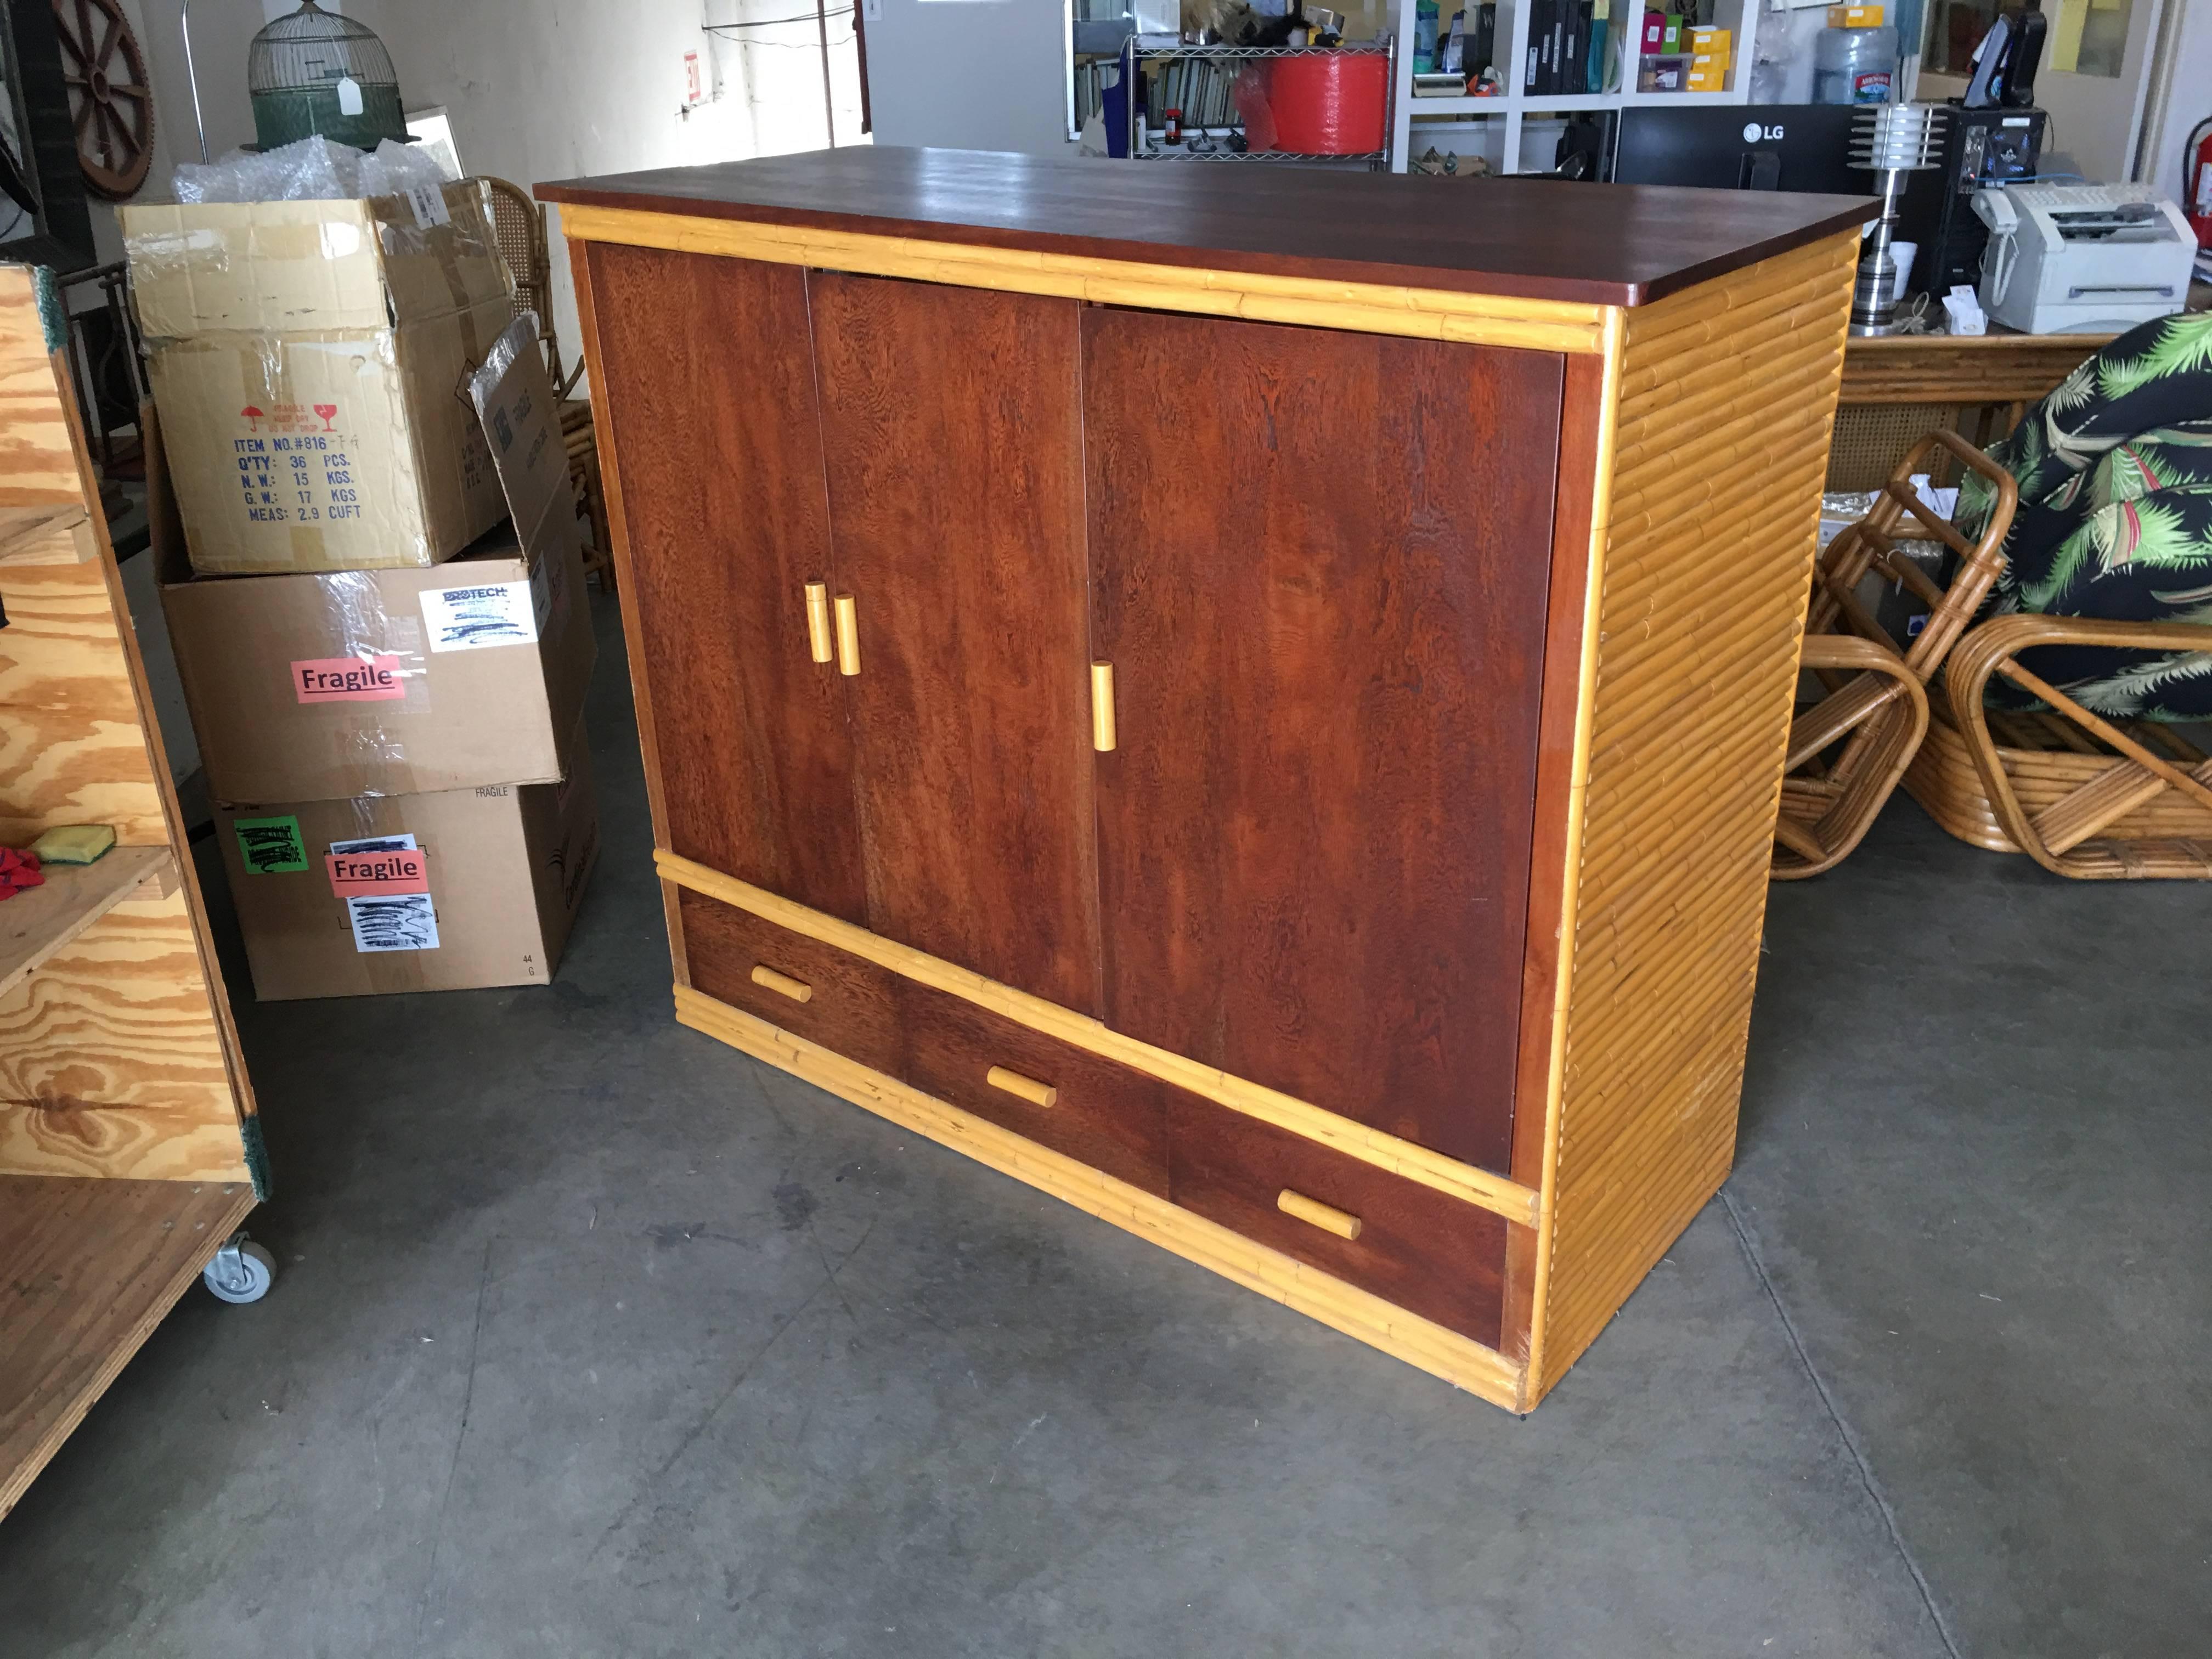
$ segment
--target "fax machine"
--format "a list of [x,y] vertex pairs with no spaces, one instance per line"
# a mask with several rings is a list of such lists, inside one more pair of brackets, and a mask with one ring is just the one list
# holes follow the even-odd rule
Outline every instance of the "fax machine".
[[1973,212],[1991,229],[1978,289],[1983,307],[1996,320],[2025,332],[2040,334],[2117,331],[2184,309],[2196,250],[2195,236],[2178,208],[2148,184],[2067,185],[2025,184],[1978,192],[1972,199]]

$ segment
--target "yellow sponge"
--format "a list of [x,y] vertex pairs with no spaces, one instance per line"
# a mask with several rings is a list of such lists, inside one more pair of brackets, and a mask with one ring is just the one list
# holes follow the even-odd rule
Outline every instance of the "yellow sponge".
[[57,826],[44,832],[29,849],[44,863],[86,866],[96,860],[115,844],[116,837],[111,827],[99,825]]

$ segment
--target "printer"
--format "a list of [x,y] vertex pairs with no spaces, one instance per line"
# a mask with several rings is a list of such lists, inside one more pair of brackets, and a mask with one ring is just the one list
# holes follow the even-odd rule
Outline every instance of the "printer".
[[1990,229],[1978,291],[1983,307],[1994,319],[2026,333],[2044,334],[2119,331],[2185,308],[2196,250],[2195,235],[2177,206],[2148,184],[2061,185],[2038,183],[1978,191],[1972,199],[1973,213]]

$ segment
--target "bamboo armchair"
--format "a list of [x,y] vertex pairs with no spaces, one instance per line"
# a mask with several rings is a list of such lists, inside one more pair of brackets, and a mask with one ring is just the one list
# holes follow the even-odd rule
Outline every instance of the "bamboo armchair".
[[[1993,850],[2024,851],[2045,869],[2076,879],[2212,878],[2212,760],[2180,733],[2157,721],[2107,720],[2087,709],[2018,663],[2019,653],[2039,646],[2069,644],[2167,651],[2212,651],[2212,627],[2018,614],[1996,617],[1975,629],[1952,655],[1936,712],[1936,734],[1907,775],[1907,787],[1944,829],[1963,840]],[[2001,676],[2047,706],[2033,714],[1988,710],[1984,694],[1992,676]]]
[[[1917,755],[1930,726],[1929,683],[1966,630],[2004,567],[2002,547],[2017,504],[2017,483],[1984,453],[1952,431],[1940,429],[1923,435],[1895,465],[1869,513],[1832,540],[1816,567],[1802,664],[1827,690],[1821,701],[1800,709],[1791,726],[1771,873],[1775,879],[1801,879],[1831,869],[1857,846]],[[1921,501],[1910,479],[1944,456],[1990,478],[1998,498],[1983,536],[1972,543]],[[1870,570],[1902,584],[1930,607],[1926,624],[1908,644],[1897,642],[1859,600],[1856,590]],[[1960,564],[1948,590],[1939,587],[1897,549],[1909,523],[1957,555]]]

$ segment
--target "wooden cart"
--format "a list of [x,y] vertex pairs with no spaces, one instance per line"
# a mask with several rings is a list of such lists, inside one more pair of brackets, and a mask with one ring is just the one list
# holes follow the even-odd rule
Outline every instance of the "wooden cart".
[[111,824],[118,844],[92,866],[47,867],[46,883],[0,904],[0,1515],[5,1514],[196,1275],[228,1300],[253,1300],[268,1287],[270,1262],[237,1231],[266,1185],[258,1122],[87,453],[61,346],[61,317],[49,276],[28,267],[0,265],[0,843],[20,848],[56,824]]

